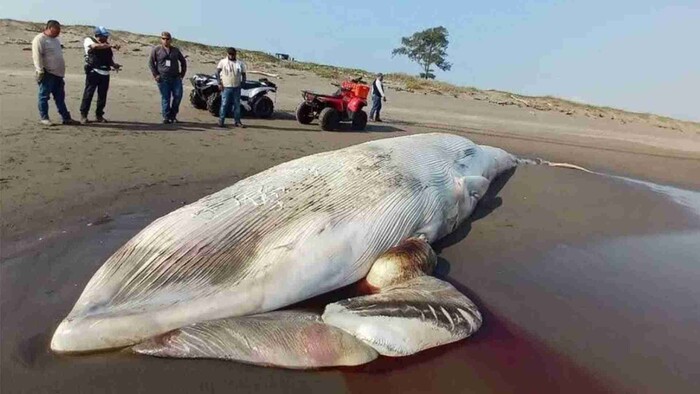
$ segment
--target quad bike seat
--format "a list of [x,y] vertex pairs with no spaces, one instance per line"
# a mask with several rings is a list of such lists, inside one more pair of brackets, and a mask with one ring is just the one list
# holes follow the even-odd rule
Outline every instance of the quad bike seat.
[[321,98],[336,99],[340,97],[340,94],[331,95],[321,94],[316,93],[311,91],[304,90],[303,93],[307,94],[306,93],[314,95],[316,97]]
[[246,80],[245,82],[241,84],[241,88],[244,90],[247,90],[260,87],[263,86],[262,82],[258,81],[254,81]]
[[273,83],[266,78],[262,78],[258,80],[247,80],[241,85],[243,90],[254,89],[254,88],[263,87],[268,87],[275,88],[278,86],[277,85]]

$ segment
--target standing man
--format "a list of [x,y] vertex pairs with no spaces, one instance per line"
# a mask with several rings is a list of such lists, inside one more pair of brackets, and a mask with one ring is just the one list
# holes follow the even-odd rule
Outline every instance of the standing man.
[[183,94],[183,87],[182,80],[186,74],[187,66],[186,60],[179,49],[171,45],[172,43],[172,35],[168,32],[162,32],[161,37],[161,45],[154,47],[149,58],[149,67],[161,93],[163,124],[174,123],[178,123],[177,116],[179,111],[179,107]]
[[40,116],[40,123],[46,125],[53,125],[49,119],[48,106],[49,97],[53,96],[55,102],[63,124],[73,125],[79,123],[73,120],[65,104],[65,84],[64,80],[65,72],[65,63],[63,55],[61,42],[57,38],[61,31],[61,26],[59,22],[55,20],[49,20],[46,25],[44,31],[36,36],[32,42],[32,56],[36,74],[36,79],[39,86],[38,97],[38,108]]
[[219,83],[219,88],[222,92],[222,99],[218,124],[220,127],[224,127],[225,118],[227,114],[233,106],[234,122],[234,127],[245,127],[241,122],[240,118],[241,116],[240,111],[241,86],[246,80],[246,69],[245,64],[236,58],[237,53],[235,48],[229,47],[227,50],[227,57],[223,59],[218,63],[216,73],[217,79]]
[[383,74],[379,73],[377,77],[373,83],[372,90],[372,107],[369,116],[371,120],[378,122],[382,122],[380,117],[380,113],[382,106],[382,99],[385,103],[386,99],[385,93],[383,87]]
[[96,89],[98,95],[96,107],[96,121],[102,123],[108,122],[103,116],[107,98],[107,94],[109,87],[111,68],[117,71],[122,67],[113,61],[113,55],[112,48],[119,50],[120,46],[111,44],[107,42],[109,34],[106,28],[100,26],[95,28],[94,37],[88,37],[84,39],[85,59],[85,74],[86,72],[85,85],[80,110],[81,114],[81,118],[80,122],[84,124],[88,122],[88,114],[95,91]]

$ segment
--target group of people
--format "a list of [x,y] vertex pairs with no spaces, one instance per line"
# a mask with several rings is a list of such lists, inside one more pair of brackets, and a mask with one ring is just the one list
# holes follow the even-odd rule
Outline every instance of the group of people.
[[[101,123],[108,122],[104,116],[110,81],[110,71],[120,71],[121,65],[115,62],[113,49],[119,50],[120,46],[109,42],[110,31],[101,26],[95,28],[93,37],[86,37],[84,41],[85,61],[85,84],[80,107],[80,122],[73,119],[65,104],[65,84],[64,80],[66,67],[61,43],[57,38],[61,31],[61,24],[55,20],[49,20],[43,32],[34,37],[32,44],[32,56],[39,88],[38,95],[38,106],[41,124],[52,125],[49,115],[49,98],[53,97],[63,124],[73,125],[89,123],[88,116],[95,91],[97,91],[95,121]],[[153,47],[148,62],[149,68],[161,94],[161,111],[163,124],[179,123],[177,117],[183,94],[183,80],[187,70],[187,60],[180,50],[172,44],[172,35],[168,32],[162,32],[160,36],[161,44]],[[216,72],[222,99],[219,115],[218,126],[225,127],[226,114],[233,112],[234,118],[234,127],[245,127],[241,121],[240,101],[241,97],[241,86],[245,83],[247,75],[245,63],[237,59],[237,52],[235,48],[227,48],[227,56],[218,63]],[[386,99],[383,87],[383,75],[379,74],[372,86],[373,100],[369,118],[381,123],[380,113],[382,104]]]
[[[119,50],[120,46],[109,42],[110,31],[101,26],[95,28],[93,37],[88,37],[84,39],[85,62],[85,84],[80,109],[80,121],[73,119],[65,103],[65,75],[66,67],[61,42],[57,39],[61,31],[61,24],[55,20],[49,20],[43,32],[34,37],[32,44],[32,55],[38,86],[38,106],[41,124],[52,125],[49,115],[49,100],[52,96],[64,124],[71,125],[86,124],[95,92],[97,91],[95,121],[101,123],[108,122],[104,116],[110,81],[110,71],[120,71],[121,65],[115,62],[113,50]],[[162,124],[178,123],[179,106],[183,96],[183,86],[182,82],[187,70],[187,60],[180,50],[172,44],[172,35],[168,32],[162,32],[160,38],[161,44],[153,47],[148,62],[149,68],[161,94],[161,104]],[[226,114],[234,112],[234,127],[244,127],[240,118],[241,85],[246,81],[246,68],[244,63],[236,58],[236,48],[228,48],[226,57],[218,63],[216,73],[222,93],[222,102],[218,125],[225,128]]]

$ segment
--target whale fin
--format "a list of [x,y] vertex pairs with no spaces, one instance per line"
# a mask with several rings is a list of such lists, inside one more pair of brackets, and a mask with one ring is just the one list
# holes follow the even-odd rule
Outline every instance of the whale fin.
[[376,350],[379,354],[387,356],[407,356],[434,347],[464,339],[476,331],[482,323],[482,317],[474,304],[450,284],[434,277],[423,275],[383,289],[376,294],[347,299],[327,305],[322,317],[324,322],[345,330]]
[[482,317],[473,302],[447,282],[430,276],[438,259],[429,244],[423,238],[409,238],[386,252],[376,260],[365,280],[376,294],[346,299],[327,305],[322,316],[324,322],[345,330],[376,350],[380,354],[388,356],[406,356],[427,349],[463,339],[475,332],[482,324]]
[[133,352],[160,357],[227,359],[251,364],[299,369],[359,365],[372,361],[378,357],[377,352],[356,338],[340,329],[323,323],[318,313],[294,310],[272,312],[251,316],[237,317],[205,322],[184,327],[156,337],[132,347]]

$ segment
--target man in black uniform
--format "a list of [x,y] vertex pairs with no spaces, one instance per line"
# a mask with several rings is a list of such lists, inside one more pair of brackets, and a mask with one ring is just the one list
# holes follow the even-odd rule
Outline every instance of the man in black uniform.
[[93,97],[96,89],[98,95],[96,107],[96,121],[102,123],[107,122],[103,115],[106,102],[110,79],[110,69],[118,70],[122,67],[114,62],[112,48],[119,50],[119,45],[115,45],[108,43],[109,33],[104,27],[100,26],[95,29],[94,37],[88,37],[84,40],[85,56],[86,63],[85,68],[86,77],[84,90],[80,109],[81,117],[81,123],[88,123],[88,115]]

